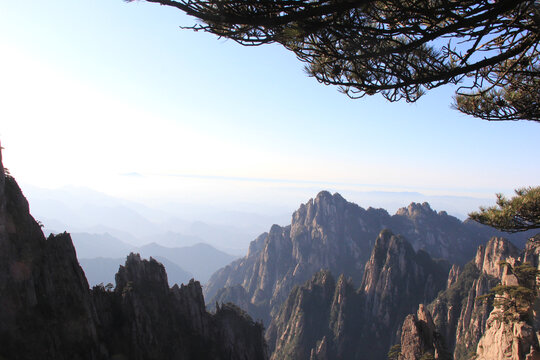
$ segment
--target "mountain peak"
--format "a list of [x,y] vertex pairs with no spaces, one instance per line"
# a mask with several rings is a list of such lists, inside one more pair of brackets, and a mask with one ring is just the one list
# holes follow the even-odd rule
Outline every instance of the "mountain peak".
[[397,210],[396,215],[407,216],[412,218],[417,217],[422,215],[426,215],[437,214],[431,207],[428,202],[419,203],[413,202],[406,207],[401,208]]
[[120,266],[119,270],[115,277],[116,283],[116,291],[121,293],[128,290],[133,289],[142,292],[150,291],[158,293],[166,293],[169,289],[167,275],[163,265],[151,257],[149,260],[141,259],[141,256],[137,253],[130,253],[127,258],[124,266]]
[[328,190],[323,190],[318,193],[315,198],[315,202],[328,201],[345,201],[345,199],[338,193],[331,194]]
[[410,308],[421,302],[431,301],[446,284],[448,270],[444,264],[437,263],[425,252],[421,250],[415,252],[412,246],[406,239],[399,235],[394,235],[390,230],[382,230],[378,236],[370,258],[366,264],[361,288],[366,295],[366,311],[372,315],[380,319],[382,323],[390,328],[395,328],[400,315],[406,315]]
[[306,203],[301,205],[298,210],[293,213],[292,220],[292,226],[312,227],[334,232],[339,228],[339,224],[343,221],[346,214],[346,210],[353,208],[357,211],[360,209],[363,211],[358,205],[347,202],[340,194],[336,193],[332,194],[327,191],[320,191],[315,199],[311,199]]
[[310,289],[314,287],[315,286],[319,286],[323,288],[331,288],[333,289],[335,285],[335,281],[334,278],[329,270],[320,270],[320,271],[316,273],[308,283],[308,288]]

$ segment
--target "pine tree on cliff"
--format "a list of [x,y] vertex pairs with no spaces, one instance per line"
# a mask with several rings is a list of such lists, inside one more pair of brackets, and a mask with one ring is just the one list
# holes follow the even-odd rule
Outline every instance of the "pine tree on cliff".
[[481,207],[479,212],[473,212],[469,214],[470,218],[480,223],[494,227],[502,231],[511,232],[517,232],[535,229],[540,229],[540,186],[538,187],[528,187],[515,190],[516,196],[510,199],[501,194],[497,194],[497,205],[492,207]]
[[[517,232],[540,228],[540,187],[529,187],[515,190],[516,196],[509,199],[501,194],[497,194],[497,205],[487,208],[481,207],[479,212],[473,212],[469,214],[470,218],[480,223],[491,226],[506,232]],[[507,271],[516,277],[517,285],[506,285],[500,284],[493,288],[490,293],[479,298],[479,300],[493,299],[493,305],[502,309],[501,320],[508,322],[518,320],[531,321],[531,308],[538,294],[536,283],[540,271],[529,263],[517,264],[513,266],[507,262],[499,264],[506,267]],[[530,241],[538,241],[538,236],[534,236]]]

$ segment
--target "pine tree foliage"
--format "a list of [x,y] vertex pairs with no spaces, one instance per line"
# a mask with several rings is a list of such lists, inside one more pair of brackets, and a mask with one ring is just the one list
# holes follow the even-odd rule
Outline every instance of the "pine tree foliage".
[[294,0],[145,0],[176,8],[201,20],[195,25],[186,28],[206,31],[221,37],[225,37],[246,45],[277,43],[294,52],[301,61],[305,62],[308,74],[324,84],[337,86],[352,99],[379,93],[390,101],[405,100],[413,103],[428,90],[447,84],[463,84],[457,91],[454,107],[463,112],[486,120],[527,120],[540,121],[539,54],[540,32],[540,0],[530,0]]
[[496,206],[490,207],[481,207],[479,212],[473,212],[469,214],[469,218],[483,224],[491,226],[503,231],[510,232],[517,232],[540,228],[540,186],[538,187],[528,187],[515,190],[516,196],[509,199],[501,194],[497,194]]
[[390,349],[388,353],[388,360],[398,360],[401,354],[401,345],[399,344],[394,344]]

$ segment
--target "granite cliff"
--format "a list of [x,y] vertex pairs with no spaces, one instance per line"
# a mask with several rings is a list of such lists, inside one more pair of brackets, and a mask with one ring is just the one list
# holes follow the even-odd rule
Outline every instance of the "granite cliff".
[[[401,359],[420,359],[419,354],[431,353],[434,359],[446,359],[446,352],[453,354],[452,358],[456,360],[480,359],[485,360],[511,360],[540,359],[538,338],[539,322],[538,307],[539,301],[538,296],[529,310],[530,316],[508,315],[508,310],[504,311],[500,305],[494,306],[493,298],[488,296],[490,292],[497,284],[508,285],[521,285],[509,266],[515,267],[525,262],[531,264],[534,268],[538,268],[538,254],[540,253],[538,240],[529,242],[525,250],[521,252],[507,240],[502,238],[493,238],[484,246],[480,246],[475,257],[461,271],[455,267],[450,271],[447,288],[428,306],[427,317],[433,316],[433,324],[429,326],[429,330],[438,341],[438,347],[422,342],[420,333],[404,338],[403,334],[410,332],[411,324],[406,321],[403,325],[401,343]],[[536,293],[536,285],[530,286]],[[506,294],[496,296],[509,297]]]

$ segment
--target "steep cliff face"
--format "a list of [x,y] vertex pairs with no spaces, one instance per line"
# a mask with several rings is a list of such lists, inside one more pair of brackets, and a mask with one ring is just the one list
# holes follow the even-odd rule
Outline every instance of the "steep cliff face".
[[274,350],[271,358],[277,360],[284,359],[352,359],[359,350],[359,343],[362,326],[362,295],[355,291],[351,282],[342,275],[336,282],[330,272],[322,270],[313,276],[313,278],[301,286],[295,287],[280,310],[276,318],[272,320],[267,332],[267,339],[269,346]]
[[485,330],[488,317],[492,308],[491,303],[477,301],[477,297],[487,294],[500,280],[501,270],[500,262],[520,255],[518,249],[505,239],[494,237],[487,244],[479,247],[473,260],[464,267],[454,281],[449,278],[456,276],[451,272],[449,276],[448,287],[430,306],[437,329],[444,337],[456,360],[469,359],[471,355],[475,353],[478,342]]
[[271,359],[383,359],[396,337],[405,316],[418,306],[424,299],[431,301],[439,290],[445,287],[448,269],[446,265],[434,261],[424,252],[415,252],[409,243],[388,231],[382,231],[376,241],[374,249],[366,265],[362,285],[356,292],[352,283],[346,280],[342,274],[336,283],[328,271],[321,271],[305,284],[294,289],[268,328],[267,339],[270,347],[276,347]]
[[96,318],[87,282],[75,256],[75,251],[68,234],[61,234],[45,238],[37,222],[30,216],[28,204],[14,179],[6,175],[3,168],[0,155],[0,357],[24,359],[94,359],[99,357],[101,353],[97,337],[95,323]]
[[[478,360],[503,360],[507,359],[526,360],[540,359],[540,348],[539,337],[540,329],[538,325],[540,321],[538,312],[540,300],[538,293],[539,276],[537,272],[530,281],[517,270],[523,263],[527,262],[532,265],[532,269],[538,269],[540,249],[539,234],[529,241],[521,257],[509,257],[506,265],[500,267],[499,276],[501,285],[508,291],[496,294],[494,302],[495,307],[490,313],[486,323],[485,330],[478,343],[476,354]],[[523,301],[523,291],[533,291],[534,297],[532,301]],[[508,300],[521,305],[517,306],[505,306]]]
[[[511,271],[509,266],[500,264],[509,263],[515,268],[525,260],[537,268],[538,264],[539,244],[534,241],[530,241],[524,252],[520,253],[508,240],[501,238],[493,238],[484,246],[480,246],[475,257],[462,270],[452,269],[449,275],[448,286],[429,307],[432,311],[436,333],[444,341],[455,360],[475,359],[488,360],[500,360],[513,359],[517,360],[540,359],[540,355],[537,334],[538,312],[536,311],[538,300],[531,306],[530,313],[525,310],[525,315],[517,315],[507,316],[500,306],[493,307],[493,301],[481,301],[478,297],[485,295],[497,284],[525,286],[517,276]],[[426,351],[425,347],[418,345],[425,343],[422,332],[414,331],[409,318],[409,323],[403,325],[403,329],[407,328],[409,336],[404,340],[402,329],[401,354],[403,359],[419,359],[419,351]],[[504,298],[509,295],[496,295]]]
[[317,348],[317,343],[323,341],[328,342],[330,331],[328,324],[331,303],[335,290],[335,280],[329,272],[321,271],[301,287],[296,287],[291,293],[275,320],[271,324],[267,333],[267,337],[270,344],[275,345],[275,350],[271,359],[309,359],[312,350]]
[[504,268],[500,266],[501,261],[511,258],[518,258],[520,251],[511,243],[507,239],[494,237],[485,245],[479,247],[474,260],[476,266],[481,272],[496,278],[502,278],[502,270]]
[[[433,261],[429,255],[422,250],[415,252],[411,245],[403,237],[394,235],[386,229],[378,237],[371,256],[365,267],[365,272],[361,288],[366,295],[366,309],[371,316],[378,319],[384,326],[394,328],[397,324],[391,323],[390,318],[399,318],[398,311],[405,309],[409,311],[416,308],[418,303],[434,299],[437,294],[446,284],[449,265],[445,263]],[[399,303],[399,307],[395,306]]]
[[[390,216],[385,210],[370,208],[366,210],[353,203],[349,203],[338,194],[333,195],[323,191],[298,209],[292,216],[291,225],[284,227],[274,225],[267,234],[263,234],[251,244],[248,255],[215,273],[205,287],[205,294],[211,305],[217,301],[253,304],[245,310],[256,309],[254,316],[267,315],[262,317],[266,324],[276,312],[294,286],[305,282],[315,273],[321,269],[327,269],[336,274],[343,274],[357,284],[361,281],[365,264],[369,258],[376,238],[380,231],[386,228],[404,235],[412,243],[415,250],[423,249],[434,257],[445,257],[451,261],[463,264],[472,257],[477,245],[489,238],[488,234],[490,230],[464,223],[444,212],[435,212],[426,204],[413,204],[398,211],[396,215]],[[219,289],[241,285],[245,290],[245,295],[238,291],[228,292]]]
[[533,360],[540,359],[540,355],[538,339],[534,329],[531,325],[523,321],[504,322],[499,319],[499,309],[494,309],[491,314],[487,322],[486,330],[479,342],[476,350],[477,360],[504,360],[508,359],[517,360]]
[[262,359],[267,358],[262,326],[254,322],[239,309],[233,306],[223,306],[214,314],[207,314],[200,284],[193,281],[185,286],[169,288],[164,267],[154,260],[141,260],[138,255],[130,255],[116,277],[117,287],[113,292],[97,286],[91,291],[79,263],[69,234],[50,235],[46,240],[40,227],[30,214],[28,204],[13,178],[5,174],[0,155],[0,359],[79,359],[83,360],[112,359]]
[[375,340],[373,347],[378,346],[378,354],[384,354],[392,344],[399,341],[397,335],[405,316],[415,310],[419,303],[432,301],[436,296],[446,285],[449,266],[446,262],[436,262],[425,252],[421,250],[415,252],[410,244],[403,237],[394,235],[386,229],[378,237],[370,258],[367,263],[361,288],[365,296],[365,308],[366,318],[373,319],[369,323],[367,331]]

